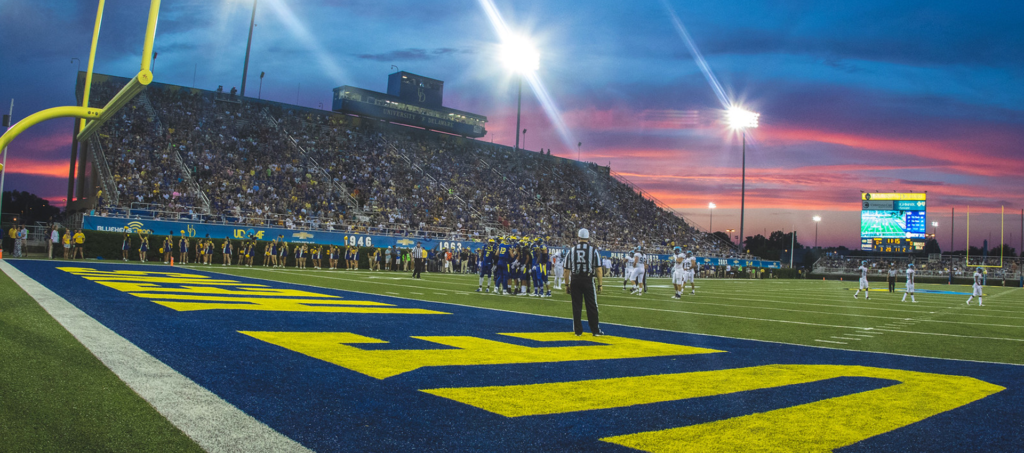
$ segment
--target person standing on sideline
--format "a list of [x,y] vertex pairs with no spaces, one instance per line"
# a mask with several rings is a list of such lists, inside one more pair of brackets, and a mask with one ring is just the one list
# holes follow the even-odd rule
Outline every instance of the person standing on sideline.
[[78,229],[72,238],[74,243],[74,250],[72,256],[72,260],[73,260],[80,256],[84,259],[84,248],[85,236],[81,229]]
[[412,278],[421,278],[421,274],[423,265],[423,255],[425,251],[422,247],[420,242],[417,242],[411,253],[413,258],[413,271]]
[[49,234],[48,253],[49,259],[53,259],[53,252],[54,248],[59,247],[60,239],[60,235],[57,229],[56,225],[51,225],[50,233]]
[[[589,243],[590,232],[585,228],[578,230],[579,243],[568,251],[564,261],[564,278],[568,283],[566,291],[571,297],[572,302],[574,334],[581,336],[583,331],[581,317],[582,308],[585,302],[590,330],[594,336],[605,335],[599,326],[598,310],[596,296],[602,289],[603,279],[600,255],[597,248]],[[594,282],[594,276],[597,280],[597,286],[595,291]]]
[[13,257],[17,258],[22,257],[22,248],[23,242],[21,238],[21,230],[20,225],[15,225],[10,231],[11,238],[13,239]]
[[896,283],[897,275],[897,271],[894,265],[890,265],[888,272],[887,280],[888,284],[889,292],[894,294]]

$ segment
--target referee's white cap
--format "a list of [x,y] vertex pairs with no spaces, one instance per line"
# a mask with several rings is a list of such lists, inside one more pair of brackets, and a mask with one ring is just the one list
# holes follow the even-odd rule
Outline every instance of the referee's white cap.
[[578,232],[578,238],[583,239],[589,239],[590,233],[588,232],[590,231],[585,228],[581,228]]

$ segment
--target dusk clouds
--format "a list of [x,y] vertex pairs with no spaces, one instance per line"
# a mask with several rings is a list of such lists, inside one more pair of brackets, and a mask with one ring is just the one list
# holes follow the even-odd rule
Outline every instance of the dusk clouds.
[[[858,245],[860,190],[929,191],[929,219],[948,225],[950,208],[972,205],[972,229],[999,231],[996,214],[1001,204],[1019,213],[1024,204],[1024,87],[1024,30],[1018,23],[1024,12],[1021,2],[891,1],[832,2],[812,1],[764,2],[742,0],[730,2],[669,2],[730,97],[762,113],[761,127],[753,132],[747,148],[747,230],[797,229],[802,235],[813,230],[812,215],[822,215],[819,244]],[[708,202],[716,202],[715,229],[739,228],[740,140],[721,123],[721,105],[672,25],[664,2],[550,1],[495,2],[509,26],[533,37],[542,55],[538,75],[557,106],[574,142],[583,142],[581,158],[607,165],[706,228]],[[328,105],[332,88],[345,84],[383,91],[392,66],[445,81],[445,105],[489,116],[487,141],[513,144],[515,123],[515,81],[496,59],[498,38],[477,1],[308,1],[260,0],[246,94],[255,95],[259,72],[266,72],[261,97],[306,106]],[[76,57],[85,63],[96,5],[94,1],[8,1],[0,1],[0,110],[15,98],[15,119],[44,108],[72,104]],[[163,1],[157,39],[156,81],[208,89],[240,85],[251,1]],[[55,121],[21,136],[11,147],[7,189],[31,190],[60,204],[66,183],[71,121]],[[95,71],[129,77],[138,70],[146,2],[108,0]],[[523,121],[528,149],[551,148],[553,154],[576,159],[530,90],[523,90]],[[948,232],[939,226],[939,241],[948,248]]]

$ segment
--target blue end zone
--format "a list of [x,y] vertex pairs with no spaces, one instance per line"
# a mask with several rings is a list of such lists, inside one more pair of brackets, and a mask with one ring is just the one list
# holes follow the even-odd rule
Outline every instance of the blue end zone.
[[972,377],[1007,389],[914,424],[844,447],[843,451],[1019,451],[1024,443],[1024,367],[844,351],[616,326],[603,327],[612,336],[721,350],[725,353],[649,358],[504,365],[429,367],[380,380],[238,333],[242,331],[283,332],[348,332],[388,341],[387,345],[359,344],[360,349],[441,349],[445,348],[410,336],[469,336],[534,347],[554,345],[498,335],[507,332],[570,332],[570,320],[324,289],[185,269],[175,271],[340,296],[347,300],[364,300],[451,313],[446,315],[320,313],[213,310],[180,312],[55,269],[59,266],[79,266],[104,270],[172,271],[168,268],[86,262],[62,263],[11,260],[11,264],[142,349],[255,418],[316,451],[564,451],[629,451],[624,447],[598,440],[605,437],[700,424],[891,386],[893,381],[852,377],[732,394],[610,409],[510,418],[425,393],[421,389],[530,384],[727,369],[776,364],[823,364],[856,365]]

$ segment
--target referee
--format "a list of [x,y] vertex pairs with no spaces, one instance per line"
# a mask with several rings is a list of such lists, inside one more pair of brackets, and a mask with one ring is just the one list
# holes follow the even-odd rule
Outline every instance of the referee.
[[[584,228],[578,231],[579,244],[568,250],[564,262],[564,279],[569,283],[566,290],[571,296],[573,313],[574,331],[577,336],[581,336],[583,331],[581,317],[582,306],[585,300],[588,320],[591,331],[594,336],[604,335],[599,326],[598,311],[596,300],[596,293],[600,292],[603,280],[601,262],[598,249],[589,243],[589,231]],[[597,287],[595,292],[593,277],[597,277]]]

